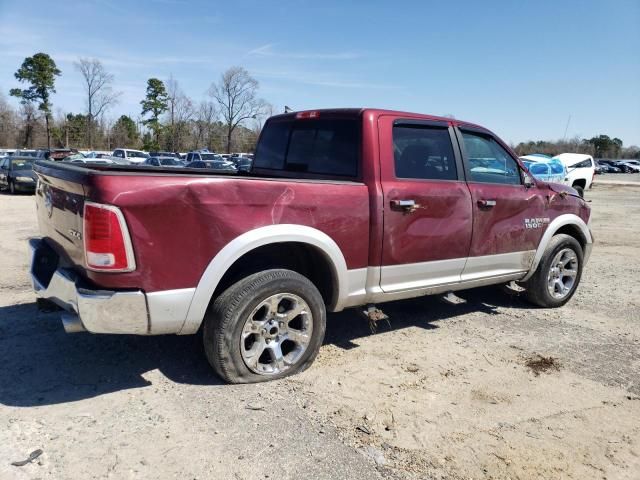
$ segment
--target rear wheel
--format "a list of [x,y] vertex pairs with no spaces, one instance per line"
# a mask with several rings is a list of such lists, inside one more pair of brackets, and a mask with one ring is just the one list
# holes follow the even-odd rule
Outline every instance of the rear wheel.
[[323,299],[316,287],[305,277],[291,270],[275,269],[256,273],[232,285],[216,299],[204,320],[203,337],[206,355],[212,367],[226,381],[232,383],[249,383],[265,381],[284,377],[303,371],[313,362],[323,341],[326,325],[326,314]]
[[574,294],[580,281],[583,264],[583,254],[582,249],[578,241],[569,235],[560,234],[553,237],[548,246],[537,269],[531,278],[522,285],[526,288],[525,296],[530,302],[542,307],[552,308],[559,307],[567,303]]

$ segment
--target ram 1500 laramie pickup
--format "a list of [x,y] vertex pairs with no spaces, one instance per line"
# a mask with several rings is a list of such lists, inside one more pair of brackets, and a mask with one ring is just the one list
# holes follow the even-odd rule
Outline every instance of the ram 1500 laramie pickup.
[[542,307],[560,307],[574,295],[591,250],[590,209],[571,187],[537,181],[530,175],[513,152],[489,130],[467,122],[412,113],[371,109],[334,109],[292,113],[269,118],[260,136],[251,173],[246,175],[202,170],[120,165],[83,167],[43,161],[37,163],[36,205],[41,237],[29,240],[32,252],[31,273],[37,296],[63,307],[62,321],[67,331],[150,335],[161,334],[193,334],[202,331],[206,354],[215,371],[228,382],[254,382],[282,377],[302,370],[312,363],[324,339],[326,312],[432,294],[441,294],[485,285],[518,282],[531,302]]

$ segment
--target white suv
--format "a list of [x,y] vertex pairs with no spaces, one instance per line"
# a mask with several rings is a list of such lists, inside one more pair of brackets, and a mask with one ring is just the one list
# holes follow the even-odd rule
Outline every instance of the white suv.
[[124,149],[120,148],[113,151],[112,158],[118,163],[141,163],[145,161],[149,157],[148,153],[142,151],[130,149]]
[[565,166],[567,170],[567,174],[565,178],[564,183],[572,187],[582,196],[584,196],[584,191],[591,187],[595,173],[595,163],[592,156],[586,154],[565,153],[552,157],[561,161]]

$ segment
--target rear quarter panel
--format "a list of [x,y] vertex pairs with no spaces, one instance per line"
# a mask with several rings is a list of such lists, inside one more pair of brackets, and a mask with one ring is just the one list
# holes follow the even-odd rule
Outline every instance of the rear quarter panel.
[[225,245],[238,236],[253,229],[273,224],[295,224],[313,227],[329,235],[342,250],[349,270],[367,266],[369,239],[369,195],[367,187],[361,183],[255,179],[232,177],[211,177],[151,175],[147,176],[137,175],[96,175],[87,187],[87,197],[93,201],[119,206],[122,210],[130,231],[138,268],[135,272],[114,274],[86,271],[86,276],[98,285],[107,288],[141,288],[149,292],[195,287],[208,264]]

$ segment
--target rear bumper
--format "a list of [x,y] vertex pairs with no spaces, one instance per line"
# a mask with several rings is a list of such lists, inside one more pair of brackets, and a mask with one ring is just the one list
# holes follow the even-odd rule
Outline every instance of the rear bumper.
[[86,288],[72,269],[61,267],[57,254],[41,239],[33,238],[28,241],[31,255],[30,272],[34,291],[38,297],[53,302],[65,310],[61,318],[66,331],[70,333],[84,330],[94,333],[151,335],[180,333],[186,320],[188,310],[195,292],[195,288],[158,291],[145,293],[141,290],[122,290],[118,291],[90,288]]
[[20,181],[14,180],[13,183],[16,190],[16,191],[27,192],[34,192],[36,188],[36,182],[34,181],[30,182]]
[[141,290],[123,291],[97,290],[83,288],[77,277],[71,269],[58,268],[57,261],[51,259],[50,250],[41,239],[29,239],[31,258],[30,272],[35,293],[38,297],[55,303],[68,313],[62,316],[66,331],[78,331],[85,330],[95,333],[134,334],[145,335],[151,333],[148,308],[145,294]]

